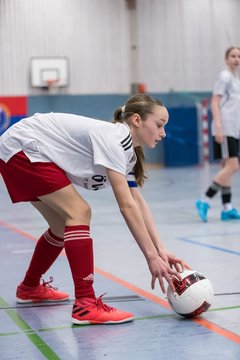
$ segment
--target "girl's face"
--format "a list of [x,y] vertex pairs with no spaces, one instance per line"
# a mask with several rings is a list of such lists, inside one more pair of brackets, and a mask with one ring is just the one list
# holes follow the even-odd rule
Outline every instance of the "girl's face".
[[231,70],[233,71],[237,70],[240,64],[240,50],[237,48],[235,48],[231,50],[226,60],[226,63]]
[[164,128],[168,121],[169,115],[167,110],[165,107],[156,105],[153,109],[152,114],[148,114],[146,119],[143,121],[138,114],[132,115],[136,117],[134,121],[135,126],[135,130],[133,136],[133,142],[134,146],[140,145],[145,146],[149,148],[154,148],[158,143],[160,141],[166,136],[165,130]]

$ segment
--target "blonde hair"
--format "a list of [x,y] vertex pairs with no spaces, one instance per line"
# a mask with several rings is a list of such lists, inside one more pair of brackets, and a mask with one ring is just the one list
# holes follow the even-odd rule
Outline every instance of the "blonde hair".
[[[138,114],[144,122],[147,117],[147,115],[152,114],[154,106],[164,106],[162,102],[146,94],[136,94],[128,99],[125,105],[116,109],[114,113],[114,123],[119,122],[123,123],[124,122],[128,123],[128,121],[133,114]],[[142,146],[138,146],[134,148],[137,158],[136,163],[134,167],[134,171],[136,179],[137,184],[141,187],[143,186],[144,182],[147,177],[145,173],[144,166],[145,158],[144,154],[144,150]]]

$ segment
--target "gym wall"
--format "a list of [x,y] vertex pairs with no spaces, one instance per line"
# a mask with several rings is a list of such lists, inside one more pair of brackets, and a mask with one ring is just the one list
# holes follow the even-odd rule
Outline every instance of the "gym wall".
[[[177,136],[188,134],[188,128],[197,129],[195,115],[188,116],[186,122],[184,113],[186,106],[184,99],[189,96],[190,101],[188,105],[190,109],[195,109],[195,103],[206,94],[210,95],[215,77],[224,64],[224,53],[227,47],[239,44],[240,34],[239,20],[240,0],[137,0],[133,1],[121,0],[0,0],[0,104],[7,98],[26,97],[26,115],[30,115],[34,112],[59,111],[80,113],[109,120],[116,106],[121,105],[131,92],[132,84],[144,84],[148,92],[161,98],[169,108],[179,109],[178,115],[173,110],[169,125],[174,126],[174,122],[178,117],[177,126],[181,125],[182,115],[187,128],[179,132]],[[68,87],[60,88],[57,95],[49,95],[45,88],[31,88],[30,75],[30,58],[39,56],[65,56],[69,59],[70,83]],[[149,162],[164,162],[163,148],[159,145],[157,153],[150,155]],[[191,134],[191,142],[197,141],[197,134]],[[176,98],[177,105],[172,105],[172,98]],[[180,153],[174,150],[176,156]]]

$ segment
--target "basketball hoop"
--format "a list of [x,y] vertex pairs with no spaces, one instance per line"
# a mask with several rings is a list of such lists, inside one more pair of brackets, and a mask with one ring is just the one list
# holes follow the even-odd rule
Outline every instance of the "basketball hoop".
[[47,79],[46,82],[46,87],[50,95],[51,94],[57,94],[59,89],[59,80],[57,79]]

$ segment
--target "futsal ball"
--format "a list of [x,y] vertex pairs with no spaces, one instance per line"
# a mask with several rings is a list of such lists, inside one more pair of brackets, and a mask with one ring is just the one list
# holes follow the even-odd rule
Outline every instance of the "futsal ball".
[[208,310],[212,304],[214,295],[212,286],[210,281],[205,276],[200,273],[196,271],[189,270],[185,270],[180,274],[182,278],[182,281],[175,277],[174,276],[173,281],[175,288],[175,293],[168,285],[167,294],[168,302],[173,310],[178,314],[182,316],[190,318],[197,317]]

